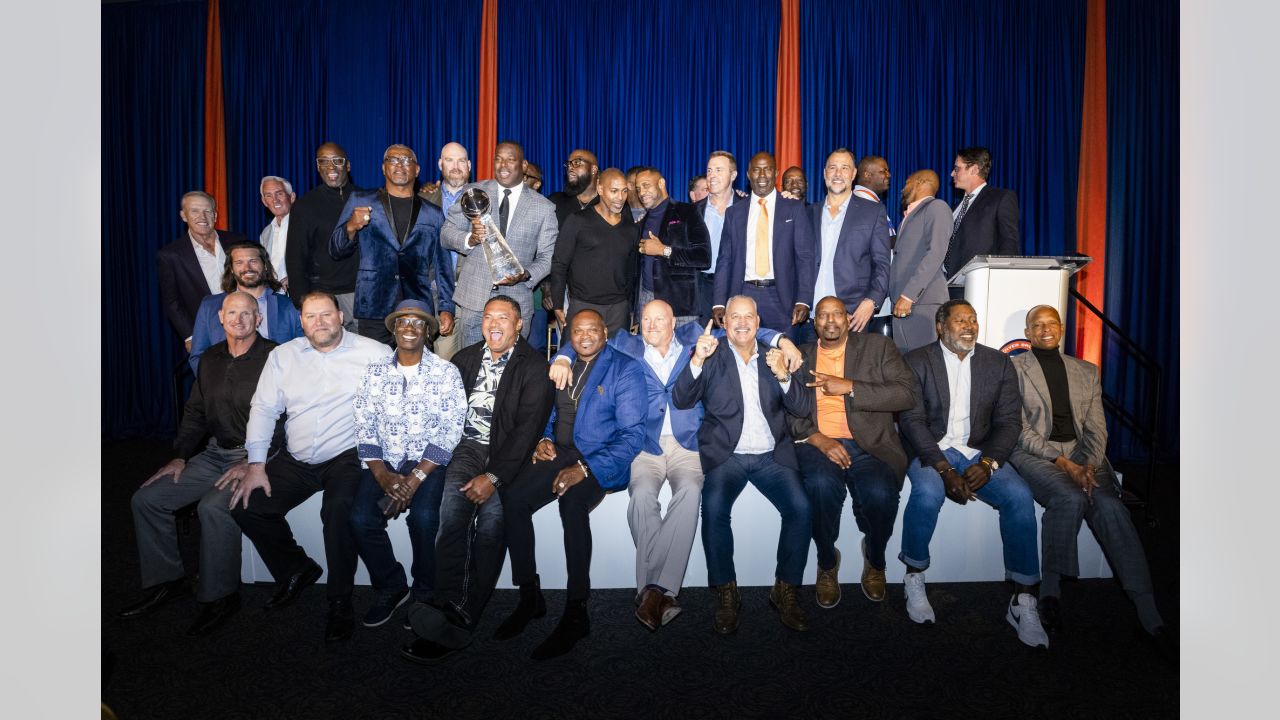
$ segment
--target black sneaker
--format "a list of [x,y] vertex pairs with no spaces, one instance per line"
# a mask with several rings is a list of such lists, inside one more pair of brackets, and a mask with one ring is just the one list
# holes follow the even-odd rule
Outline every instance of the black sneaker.
[[386,592],[382,591],[376,593],[374,601],[362,620],[362,624],[367,627],[376,627],[382,625],[390,619],[397,608],[409,599],[409,592],[407,588],[397,591]]

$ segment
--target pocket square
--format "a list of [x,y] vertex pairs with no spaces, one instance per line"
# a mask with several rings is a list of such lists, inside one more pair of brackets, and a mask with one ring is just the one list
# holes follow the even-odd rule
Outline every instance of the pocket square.
[[784,220],[784,223],[789,223],[793,222],[793,219],[795,218],[788,218]]

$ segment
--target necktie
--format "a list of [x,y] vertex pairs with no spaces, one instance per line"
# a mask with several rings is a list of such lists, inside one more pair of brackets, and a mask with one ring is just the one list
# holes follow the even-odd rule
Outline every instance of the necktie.
[[755,274],[762,279],[770,272],[769,219],[765,198],[759,199],[760,211],[756,227],[755,252],[754,250]]
[[500,219],[500,230],[505,239],[507,229],[509,210],[509,198],[511,191],[510,189],[504,189],[504,195],[499,207]]
[[958,230],[973,198],[973,193],[967,193],[963,198],[953,224],[953,232],[950,238],[946,257],[944,261],[944,275],[949,276],[960,268],[953,267],[954,260],[955,244]]

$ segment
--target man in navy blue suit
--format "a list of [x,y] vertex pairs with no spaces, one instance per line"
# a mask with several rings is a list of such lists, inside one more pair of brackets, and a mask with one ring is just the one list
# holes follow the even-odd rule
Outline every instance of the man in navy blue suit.
[[192,191],[182,195],[180,215],[186,226],[186,232],[176,240],[160,248],[156,255],[158,282],[162,306],[171,325],[182,340],[187,351],[191,349],[194,321],[203,297],[219,291],[227,247],[239,242],[246,242],[247,238],[241,234],[216,230],[217,211],[215,198],[201,191]]
[[754,299],[737,295],[728,301],[725,319],[729,351],[717,352],[719,341],[708,330],[696,340],[695,354],[678,378],[671,397],[678,408],[689,409],[701,400],[705,412],[698,436],[699,455],[705,476],[702,497],[702,537],[710,582],[718,593],[713,628],[723,635],[736,630],[740,605],[733,559],[732,506],[749,481],[781,512],[782,523],[777,556],[776,579],[769,597],[785,626],[801,632],[809,627],[796,595],[807,559],[811,525],[810,504],[801,481],[795,449],[785,422],[785,412],[807,417],[813,408],[813,393],[800,381],[792,380],[782,353],[759,342],[756,336],[760,323]]
[[424,201],[414,191],[414,183],[420,171],[416,156],[408,146],[394,144],[385,150],[382,169],[386,181],[383,188],[353,193],[346,203],[330,238],[330,256],[337,261],[359,251],[354,310],[359,334],[393,346],[394,340],[384,321],[401,300],[411,299],[425,302],[439,321],[439,334],[446,336],[453,332],[454,278],[451,261],[439,238],[444,216],[439,207]]
[[722,327],[727,298],[742,294],[755,300],[761,325],[796,337],[796,326],[803,324],[809,316],[816,271],[814,236],[810,218],[802,201],[781,197],[775,188],[776,166],[772,154],[761,152],[752,157],[747,171],[752,194],[748,202],[736,203],[726,212],[724,233],[716,263],[713,316]]

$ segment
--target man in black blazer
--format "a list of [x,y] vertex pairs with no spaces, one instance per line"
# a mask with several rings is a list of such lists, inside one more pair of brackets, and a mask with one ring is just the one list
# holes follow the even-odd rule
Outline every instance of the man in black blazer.
[[1007,355],[977,343],[978,324],[974,308],[965,300],[949,300],[938,309],[936,323],[940,341],[913,350],[904,357],[921,388],[915,405],[900,416],[899,426],[908,451],[916,456],[906,470],[911,482],[911,494],[904,514],[900,559],[906,566],[904,586],[908,614],[915,623],[933,623],[936,618],[925,593],[924,572],[929,566],[929,545],[945,498],[962,505],[977,498],[998,510],[1006,573],[1016,586],[1005,616],[1025,645],[1048,647],[1048,639],[1037,614],[1037,588],[1040,578],[1036,520],[1031,490],[1008,462],[1022,430],[1022,403],[1016,373]]
[[756,340],[760,322],[754,299],[738,295],[727,301],[724,322],[730,347],[717,353],[719,341],[710,334],[711,322],[697,341],[693,357],[678,378],[671,394],[675,406],[687,410],[702,401],[705,413],[698,434],[699,454],[705,477],[702,494],[702,538],[710,581],[718,593],[713,628],[722,635],[736,631],[740,603],[733,560],[732,506],[750,481],[782,515],[775,582],[769,598],[785,626],[798,631],[808,630],[807,618],[796,597],[807,559],[811,525],[810,504],[801,484],[794,446],[786,427],[785,412],[807,417],[812,409],[813,393],[788,373],[782,353]]
[[504,515],[500,487],[514,478],[529,459],[550,415],[555,389],[548,377],[545,359],[521,338],[522,310],[514,299],[500,294],[487,301],[483,309],[481,323],[484,340],[460,350],[451,360],[460,371],[469,406],[463,436],[446,471],[437,538],[435,597],[430,605],[417,605],[408,612],[409,621],[418,638],[401,649],[402,656],[411,661],[431,664],[468,645],[497,580],[505,558]]
[[638,267],[637,296],[633,301],[638,323],[639,311],[655,298],[671,305],[676,327],[696,320],[699,314],[698,277],[701,271],[710,268],[710,245],[706,226],[692,205],[669,199],[661,172],[655,168],[646,168],[637,174],[636,186],[640,201],[647,211],[642,221],[639,249],[641,256]]
[[[951,174],[955,186],[966,194],[953,212],[953,229],[944,265],[944,275],[949,279],[976,255],[1019,255],[1021,251],[1018,221],[1019,213],[1016,195],[1013,191],[989,186],[987,182],[992,163],[990,151],[982,147],[967,147],[958,151]],[[963,298],[963,288],[950,288],[952,298]]]
[[195,316],[204,297],[221,291],[221,283],[226,257],[226,249],[239,242],[249,242],[243,234],[215,230],[217,216],[216,203],[213,197],[201,191],[192,191],[183,195],[180,205],[180,215],[188,230],[175,240],[159,249],[156,255],[157,273],[162,305],[169,322],[183,342],[186,350],[190,352]]

